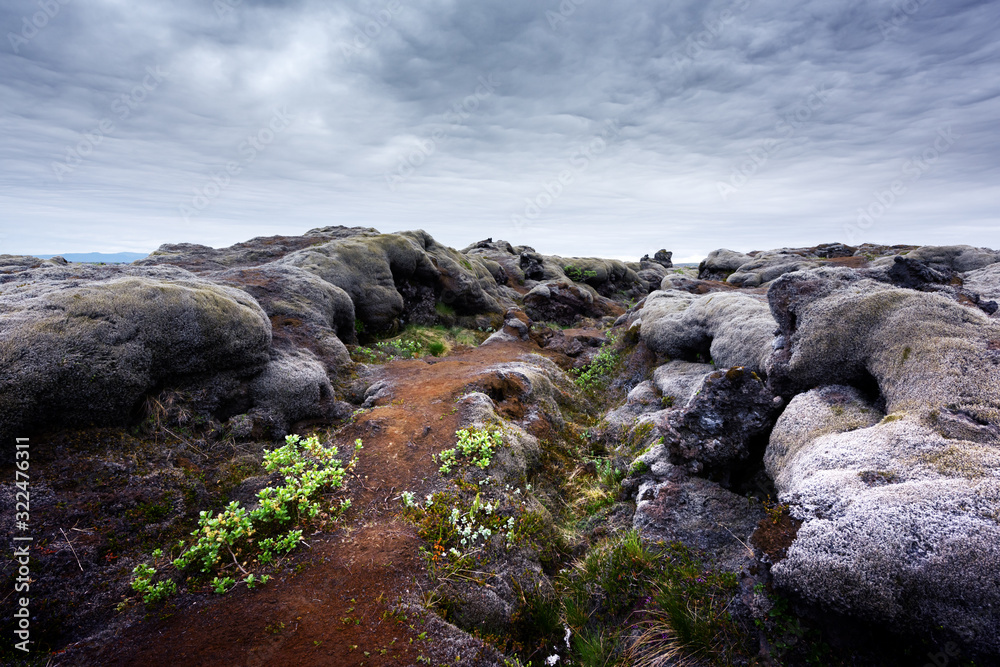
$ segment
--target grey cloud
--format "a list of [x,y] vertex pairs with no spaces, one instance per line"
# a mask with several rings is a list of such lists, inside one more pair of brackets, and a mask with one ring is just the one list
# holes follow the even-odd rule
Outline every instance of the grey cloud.
[[[555,252],[635,257],[663,246],[692,259],[722,245],[744,249],[843,240],[845,225],[947,126],[960,137],[867,232],[873,241],[956,242],[1000,246],[994,199],[1000,142],[993,125],[1000,109],[1000,53],[994,39],[1000,8],[988,2],[778,0],[582,2],[564,17],[558,1],[352,0],[332,6],[317,1],[233,3],[221,17],[209,1],[147,5],[69,2],[15,55],[6,37],[0,49],[0,252],[142,251],[169,240],[225,245],[259,233],[297,233],[324,224],[364,224],[386,229],[423,228],[456,247],[489,235]],[[281,107],[294,117],[189,224],[177,210],[229,162],[246,159],[240,148]],[[622,128],[535,220],[515,229],[512,220],[612,119]],[[52,168],[107,118],[116,126],[78,167],[60,181]],[[155,65],[171,73],[122,119],[112,105],[135,88]],[[0,29],[16,33],[38,3],[0,2]],[[748,160],[780,140],[726,201],[717,192]],[[394,192],[385,177],[411,156],[419,163]],[[470,103],[482,76],[498,80],[495,92]],[[808,106],[816,86],[830,89],[823,104]]]

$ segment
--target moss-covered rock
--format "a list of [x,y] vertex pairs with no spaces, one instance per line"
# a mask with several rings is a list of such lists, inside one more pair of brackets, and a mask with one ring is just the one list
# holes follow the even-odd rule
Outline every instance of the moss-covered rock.
[[165,244],[145,258],[134,263],[140,266],[152,266],[169,265],[181,267],[195,273],[222,271],[235,268],[257,266],[278,260],[295,251],[334,240],[360,236],[378,235],[378,230],[371,228],[335,226],[313,229],[300,236],[283,236],[259,237],[224,248],[217,248],[189,243]]
[[214,281],[239,288],[253,296],[271,319],[276,345],[289,349],[304,347],[311,350],[324,360],[331,371],[350,363],[350,359],[345,344],[356,343],[354,303],[345,291],[298,267],[271,263],[255,267],[233,269],[209,274]]
[[783,481],[788,469],[787,465],[801,449],[817,438],[830,433],[842,433],[872,426],[880,422],[884,415],[878,408],[856,388],[842,385],[829,385],[800,394],[793,398],[778,420],[771,434],[764,461],[768,474],[774,479]]
[[773,432],[768,461],[781,501],[792,505],[792,514],[803,522],[786,558],[772,569],[776,585],[826,610],[912,632],[941,632],[965,645],[964,654],[1000,655],[1000,476],[1000,447],[945,438],[910,415],[855,429],[871,418],[863,411],[864,401],[855,397],[841,404],[846,413],[836,415],[831,392],[842,393],[843,388],[827,388],[801,400],[794,399]]
[[788,274],[773,283],[767,295],[781,332],[769,364],[771,385],[788,395],[822,385],[793,399],[772,433],[765,461],[781,497],[804,522],[785,559],[773,569],[776,583],[825,609],[907,630],[944,632],[984,656],[1000,654],[1000,547],[1000,485],[1000,325],[972,304],[963,305],[945,296],[891,286],[846,269],[822,268]]
[[3,437],[22,435],[21,430],[43,426],[127,423],[143,394],[161,385],[233,370],[251,376],[266,365],[271,337],[270,322],[258,304],[245,292],[195,279],[173,280],[127,275],[90,282],[72,279],[56,280],[29,272],[20,274],[21,286],[5,289],[0,298],[0,431]]
[[750,262],[753,258],[746,254],[723,248],[710,252],[707,258],[699,264],[698,278],[702,280],[724,281],[744,264]]
[[656,291],[647,298],[641,313],[641,337],[650,350],[667,357],[706,362],[712,360],[720,367],[742,366],[754,371],[762,370],[771,352],[775,323],[764,300],[756,295],[734,293],[716,293],[697,296],[684,291]]
[[565,280],[539,284],[529,291],[523,298],[525,313],[535,321],[551,322],[568,326],[578,322],[584,318],[617,317],[625,310],[610,300],[599,295],[592,288]]
[[864,278],[847,269],[824,268],[790,274],[779,279],[768,292],[770,306],[782,332],[769,365],[772,384],[784,395],[823,384],[869,385],[874,381],[885,402],[887,412],[909,412],[919,415],[948,437],[992,441],[1000,439],[1000,349],[993,341],[1000,340],[1000,325],[976,308],[962,305],[942,296],[893,287]]
[[907,258],[927,264],[936,269],[951,272],[966,272],[976,270],[1000,262],[1000,251],[993,250],[988,248],[979,248],[966,245],[953,245],[951,246],[922,246],[906,254]]
[[[465,267],[459,254],[438,244],[424,232],[409,232],[404,234],[387,234],[372,236],[357,236],[298,251],[282,259],[281,263],[297,266],[344,290],[354,303],[356,316],[370,333],[394,331],[408,320],[420,321],[423,317],[436,321],[435,305],[440,302],[453,309],[458,316],[493,315],[499,324],[504,309],[493,295],[484,290],[484,284],[495,291],[496,283],[486,265],[478,259]],[[407,295],[414,307],[407,310],[407,302],[400,290],[404,285],[408,288]]]
[[1000,263],[995,263],[982,268],[965,273],[962,277],[964,283],[964,287],[968,290],[979,295],[982,300],[1000,302]]

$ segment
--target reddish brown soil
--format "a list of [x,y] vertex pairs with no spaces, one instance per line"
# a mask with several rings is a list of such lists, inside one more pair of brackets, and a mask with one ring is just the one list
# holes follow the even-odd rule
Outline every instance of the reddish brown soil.
[[458,418],[455,399],[471,388],[491,390],[499,396],[509,390],[513,397],[500,407],[517,412],[517,387],[493,387],[497,380],[486,369],[529,352],[541,352],[534,343],[503,343],[465,351],[447,358],[392,362],[379,370],[379,379],[389,380],[393,392],[374,408],[359,416],[337,436],[338,447],[351,448],[356,437],[365,444],[349,490],[354,505],[336,532],[308,537],[309,547],[295,551],[295,560],[302,566],[299,574],[277,577],[264,587],[250,592],[243,587],[225,596],[206,595],[131,627],[106,646],[74,646],[66,656],[75,664],[132,665],[414,665],[435,639],[433,633],[424,634],[423,618],[394,616],[389,608],[405,591],[426,588],[428,583],[415,530],[397,517],[401,490],[424,494],[440,482],[432,455],[454,445]]

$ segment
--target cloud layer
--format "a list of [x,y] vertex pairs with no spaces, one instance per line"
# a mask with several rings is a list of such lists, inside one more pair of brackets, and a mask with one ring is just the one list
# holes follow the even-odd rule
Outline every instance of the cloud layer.
[[987,2],[778,0],[680,1],[512,0],[346,0],[335,5],[304,1],[194,0],[147,6],[115,0],[0,2],[0,113],[0,253],[148,251],[167,241],[227,245],[256,235],[303,232],[312,227],[337,224],[374,226],[384,231],[421,228],[454,247],[490,236],[562,254],[634,257],[664,247],[692,261],[721,246],[744,250],[824,242],[963,243],[1000,247],[1000,137],[994,128],[1000,113],[1000,5]]

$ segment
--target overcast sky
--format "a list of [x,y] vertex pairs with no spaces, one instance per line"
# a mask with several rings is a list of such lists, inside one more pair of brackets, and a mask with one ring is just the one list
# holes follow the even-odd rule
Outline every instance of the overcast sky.
[[322,225],[365,225],[388,231],[421,228],[455,248],[491,236],[551,253],[632,258],[666,247],[681,261],[695,261],[717,247],[749,250],[830,242],[963,243],[1000,248],[1000,3],[966,0],[844,1],[822,0],[615,0],[373,0],[313,1],[209,0],[140,3],[121,0],[0,0],[0,253],[151,251],[166,241],[223,246],[260,235],[299,234]]

